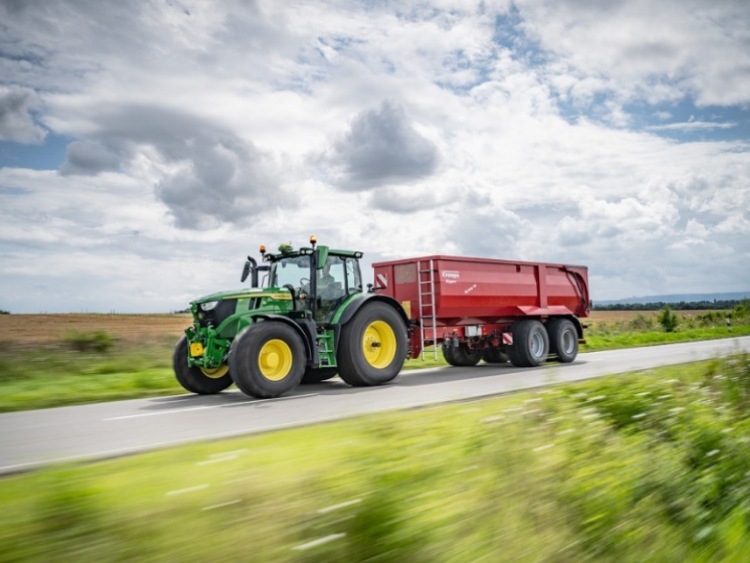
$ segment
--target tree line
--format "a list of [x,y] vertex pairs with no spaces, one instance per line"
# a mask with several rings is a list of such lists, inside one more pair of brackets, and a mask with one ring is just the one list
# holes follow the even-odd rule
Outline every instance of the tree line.
[[594,303],[592,309],[599,311],[658,311],[667,307],[672,310],[733,310],[738,308],[742,308],[746,310],[750,309],[750,299],[745,299],[741,300],[712,300],[669,302],[627,303],[606,304],[604,305]]

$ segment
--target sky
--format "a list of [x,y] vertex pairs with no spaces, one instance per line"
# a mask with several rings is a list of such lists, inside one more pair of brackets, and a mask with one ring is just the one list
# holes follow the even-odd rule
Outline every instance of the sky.
[[593,301],[644,295],[750,291],[750,5],[746,0],[518,0],[514,1],[248,0],[0,0],[0,309],[16,313],[93,312],[141,313],[178,311],[199,295],[241,287],[239,279],[245,257],[287,241],[303,247],[311,234],[330,247],[364,251],[363,275],[372,281],[372,262],[433,254],[472,256],[587,265]]

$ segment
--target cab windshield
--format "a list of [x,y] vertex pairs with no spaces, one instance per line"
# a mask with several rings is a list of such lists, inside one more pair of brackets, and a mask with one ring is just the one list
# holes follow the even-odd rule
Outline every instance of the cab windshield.
[[295,288],[299,288],[308,285],[310,276],[311,266],[311,256],[307,255],[301,256],[294,256],[282,258],[274,263],[271,270],[270,285],[274,287],[282,287],[290,283]]

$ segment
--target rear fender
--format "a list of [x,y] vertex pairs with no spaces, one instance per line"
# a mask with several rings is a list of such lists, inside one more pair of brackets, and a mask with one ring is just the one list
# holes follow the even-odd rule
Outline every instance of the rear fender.
[[394,308],[402,318],[406,327],[409,327],[409,319],[404,309],[399,302],[389,296],[374,294],[360,294],[354,298],[345,302],[333,317],[332,322],[337,323],[343,326],[350,322],[357,312],[366,304],[375,301],[383,302]]
[[[252,315],[252,323],[250,327],[259,322],[281,322],[293,328],[300,337],[304,344],[308,363],[317,360],[317,348],[312,345],[311,339],[315,333],[314,326],[312,328],[312,334],[307,334],[311,329],[305,330],[296,322],[282,315],[266,314]],[[314,325],[313,320],[308,322]]]

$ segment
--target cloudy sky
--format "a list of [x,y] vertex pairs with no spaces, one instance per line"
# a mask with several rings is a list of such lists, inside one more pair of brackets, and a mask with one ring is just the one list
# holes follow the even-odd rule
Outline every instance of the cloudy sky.
[[244,256],[289,240],[299,246],[314,232],[321,244],[365,251],[366,279],[373,261],[436,253],[588,264],[594,300],[653,294],[750,290],[750,7],[746,0],[518,0],[514,1],[194,0],[0,0],[0,308],[14,312],[155,312],[182,309],[194,296],[237,287]]

